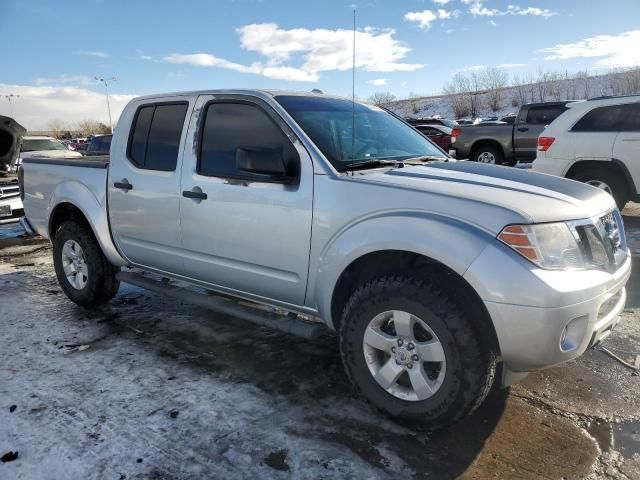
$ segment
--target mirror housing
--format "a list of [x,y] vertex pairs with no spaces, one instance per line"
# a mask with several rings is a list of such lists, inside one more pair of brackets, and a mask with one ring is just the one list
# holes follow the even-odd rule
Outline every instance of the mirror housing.
[[291,169],[287,165],[281,150],[274,150],[259,148],[238,148],[236,151],[235,161],[238,171],[247,173],[258,181],[265,181],[277,183],[297,183],[297,176],[292,175]]

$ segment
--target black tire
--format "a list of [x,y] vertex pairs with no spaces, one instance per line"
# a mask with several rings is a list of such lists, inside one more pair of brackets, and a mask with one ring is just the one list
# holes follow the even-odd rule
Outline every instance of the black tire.
[[[383,276],[365,283],[352,294],[343,311],[340,328],[340,346],[343,362],[348,375],[359,392],[378,408],[400,419],[415,422],[431,430],[436,430],[459,421],[475,410],[484,400],[491,389],[496,369],[496,352],[483,337],[478,325],[474,325],[459,296],[436,289],[430,281],[407,276]],[[446,369],[443,383],[433,396],[420,401],[402,400],[389,393],[375,380],[366,363],[363,342],[365,331],[371,320],[377,315],[388,310],[401,310],[415,315],[424,320],[438,337],[445,353]]]
[[489,145],[481,145],[475,149],[471,160],[480,163],[487,163],[479,161],[480,157],[485,153],[493,155],[495,161],[495,165],[503,165],[507,163],[505,160],[502,150],[495,146]]
[[616,172],[603,168],[588,168],[577,172],[570,177],[573,179],[584,183],[588,183],[592,181],[598,181],[606,183],[610,188],[612,192],[612,195],[619,209],[622,210],[630,198],[627,186],[622,178]]
[[[75,303],[85,307],[93,307],[107,302],[115,296],[119,287],[119,280],[115,277],[120,269],[112,265],[104,255],[90,228],[74,220],[63,222],[56,231],[53,241],[53,252],[54,266],[59,283],[67,297]],[[64,270],[62,258],[62,250],[67,240],[73,240],[82,248],[88,273],[86,283],[82,289],[75,288],[66,277]]]

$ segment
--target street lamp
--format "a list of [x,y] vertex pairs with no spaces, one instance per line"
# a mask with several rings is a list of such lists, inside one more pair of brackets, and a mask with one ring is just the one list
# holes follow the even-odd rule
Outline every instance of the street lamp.
[[10,112],[11,117],[13,117],[13,106],[12,101],[14,101],[21,96],[17,94],[7,94],[3,96],[8,100],[9,104]]
[[113,82],[117,80],[115,77],[108,78],[104,78],[96,76],[95,75],[95,80],[104,84],[108,111],[109,119],[109,126],[112,133],[113,133],[113,129],[110,109],[108,89],[108,84],[109,82]]

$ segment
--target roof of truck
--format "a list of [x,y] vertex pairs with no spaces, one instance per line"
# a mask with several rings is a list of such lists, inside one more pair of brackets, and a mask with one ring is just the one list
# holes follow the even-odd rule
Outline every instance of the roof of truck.
[[284,95],[293,96],[303,96],[329,98],[349,99],[351,98],[321,93],[305,91],[273,90],[269,89],[212,89],[208,90],[182,91],[177,92],[161,93],[137,97],[133,100],[139,100],[152,99],[160,97],[187,96],[212,94],[213,95],[233,94],[240,95],[268,96],[272,97]]

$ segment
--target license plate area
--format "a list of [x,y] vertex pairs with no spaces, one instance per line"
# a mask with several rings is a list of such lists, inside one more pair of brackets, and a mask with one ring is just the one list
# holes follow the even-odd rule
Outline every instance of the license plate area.
[[12,214],[12,210],[10,205],[0,205],[0,218],[3,217],[10,217]]

